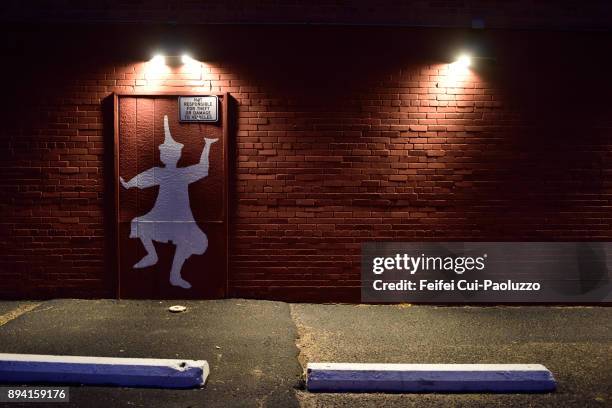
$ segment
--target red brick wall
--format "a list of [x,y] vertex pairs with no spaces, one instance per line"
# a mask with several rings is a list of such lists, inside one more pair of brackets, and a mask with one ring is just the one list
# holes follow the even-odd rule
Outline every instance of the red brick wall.
[[[5,101],[1,119],[1,144],[0,297],[114,296],[115,282],[111,191],[112,92],[199,90],[206,92],[230,92],[234,100],[234,160],[231,166],[230,292],[235,296],[299,300],[358,300],[360,242],[371,240],[612,240],[612,187],[608,179],[612,172],[612,108],[609,102],[612,81],[605,62],[609,33],[475,32],[437,29],[286,27],[256,27],[168,28],[105,26],[86,27],[12,28],[3,40],[8,63],[4,71]],[[199,69],[162,78],[149,74],[146,63],[153,45],[163,40],[183,44],[204,63]],[[463,44],[478,44],[473,71],[467,77],[450,78],[448,61]]]

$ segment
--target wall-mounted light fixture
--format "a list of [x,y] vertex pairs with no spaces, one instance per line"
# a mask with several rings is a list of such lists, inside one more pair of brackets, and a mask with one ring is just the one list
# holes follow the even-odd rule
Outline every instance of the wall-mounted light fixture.
[[189,55],[187,54],[177,55],[173,55],[155,54],[149,62],[152,64],[161,66],[162,65],[168,65],[172,66],[187,65],[192,64],[198,62]]
[[443,82],[445,86],[450,87],[454,87],[458,86],[461,82],[469,78],[470,71],[470,67],[472,63],[472,58],[471,54],[465,52],[458,55],[455,60],[447,65],[447,69],[444,81]]
[[449,64],[449,72],[453,75],[458,75],[467,74],[472,61],[472,57],[467,53],[463,53],[458,56],[455,61]]
[[155,54],[145,65],[144,71],[146,80],[163,80],[168,79],[169,76],[175,74],[181,74],[185,78],[186,74],[191,80],[201,79],[202,75],[202,63],[186,53],[180,54],[165,54],[160,52]]
[[467,68],[471,65],[472,59],[472,57],[468,54],[462,54],[460,55],[459,55],[455,62],[456,65],[463,68]]
[[165,63],[165,56],[160,54],[156,54],[151,58],[150,63],[158,65],[164,65]]

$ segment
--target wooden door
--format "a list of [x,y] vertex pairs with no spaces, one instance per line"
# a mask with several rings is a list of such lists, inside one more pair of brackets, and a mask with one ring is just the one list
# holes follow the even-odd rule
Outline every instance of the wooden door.
[[118,95],[116,99],[115,148],[117,225],[118,280],[120,298],[186,298],[205,299],[226,297],[227,284],[227,107],[227,95],[219,95],[219,121],[215,123],[187,123],[179,121],[178,95]]

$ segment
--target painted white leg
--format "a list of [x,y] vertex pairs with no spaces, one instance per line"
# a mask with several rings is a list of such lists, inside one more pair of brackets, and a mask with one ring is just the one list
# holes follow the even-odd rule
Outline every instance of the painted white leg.
[[171,285],[183,288],[184,289],[189,289],[192,287],[190,283],[179,276],[180,277],[171,277],[170,280]]
[[135,269],[139,269],[154,265],[158,262],[158,257],[157,255],[154,251],[153,253],[149,253],[146,255],[138,262],[132,267]]
[[180,287],[184,289],[189,289],[192,287],[190,283],[182,278],[181,274],[181,270],[183,265],[185,261],[190,255],[185,253],[181,249],[177,247],[177,249],[174,258],[170,275],[170,284],[174,286]]
[[133,266],[134,269],[138,269],[143,268],[154,265],[158,262],[158,257],[152,240],[148,239],[142,239],[141,237],[141,241],[147,252],[147,254],[138,262]]

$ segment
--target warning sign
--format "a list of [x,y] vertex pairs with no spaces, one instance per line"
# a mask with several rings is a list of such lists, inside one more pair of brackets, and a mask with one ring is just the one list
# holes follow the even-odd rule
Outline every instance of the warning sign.
[[218,122],[218,100],[217,96],[187,96],[185,97],[179,97],[179,102],[180,122]]

